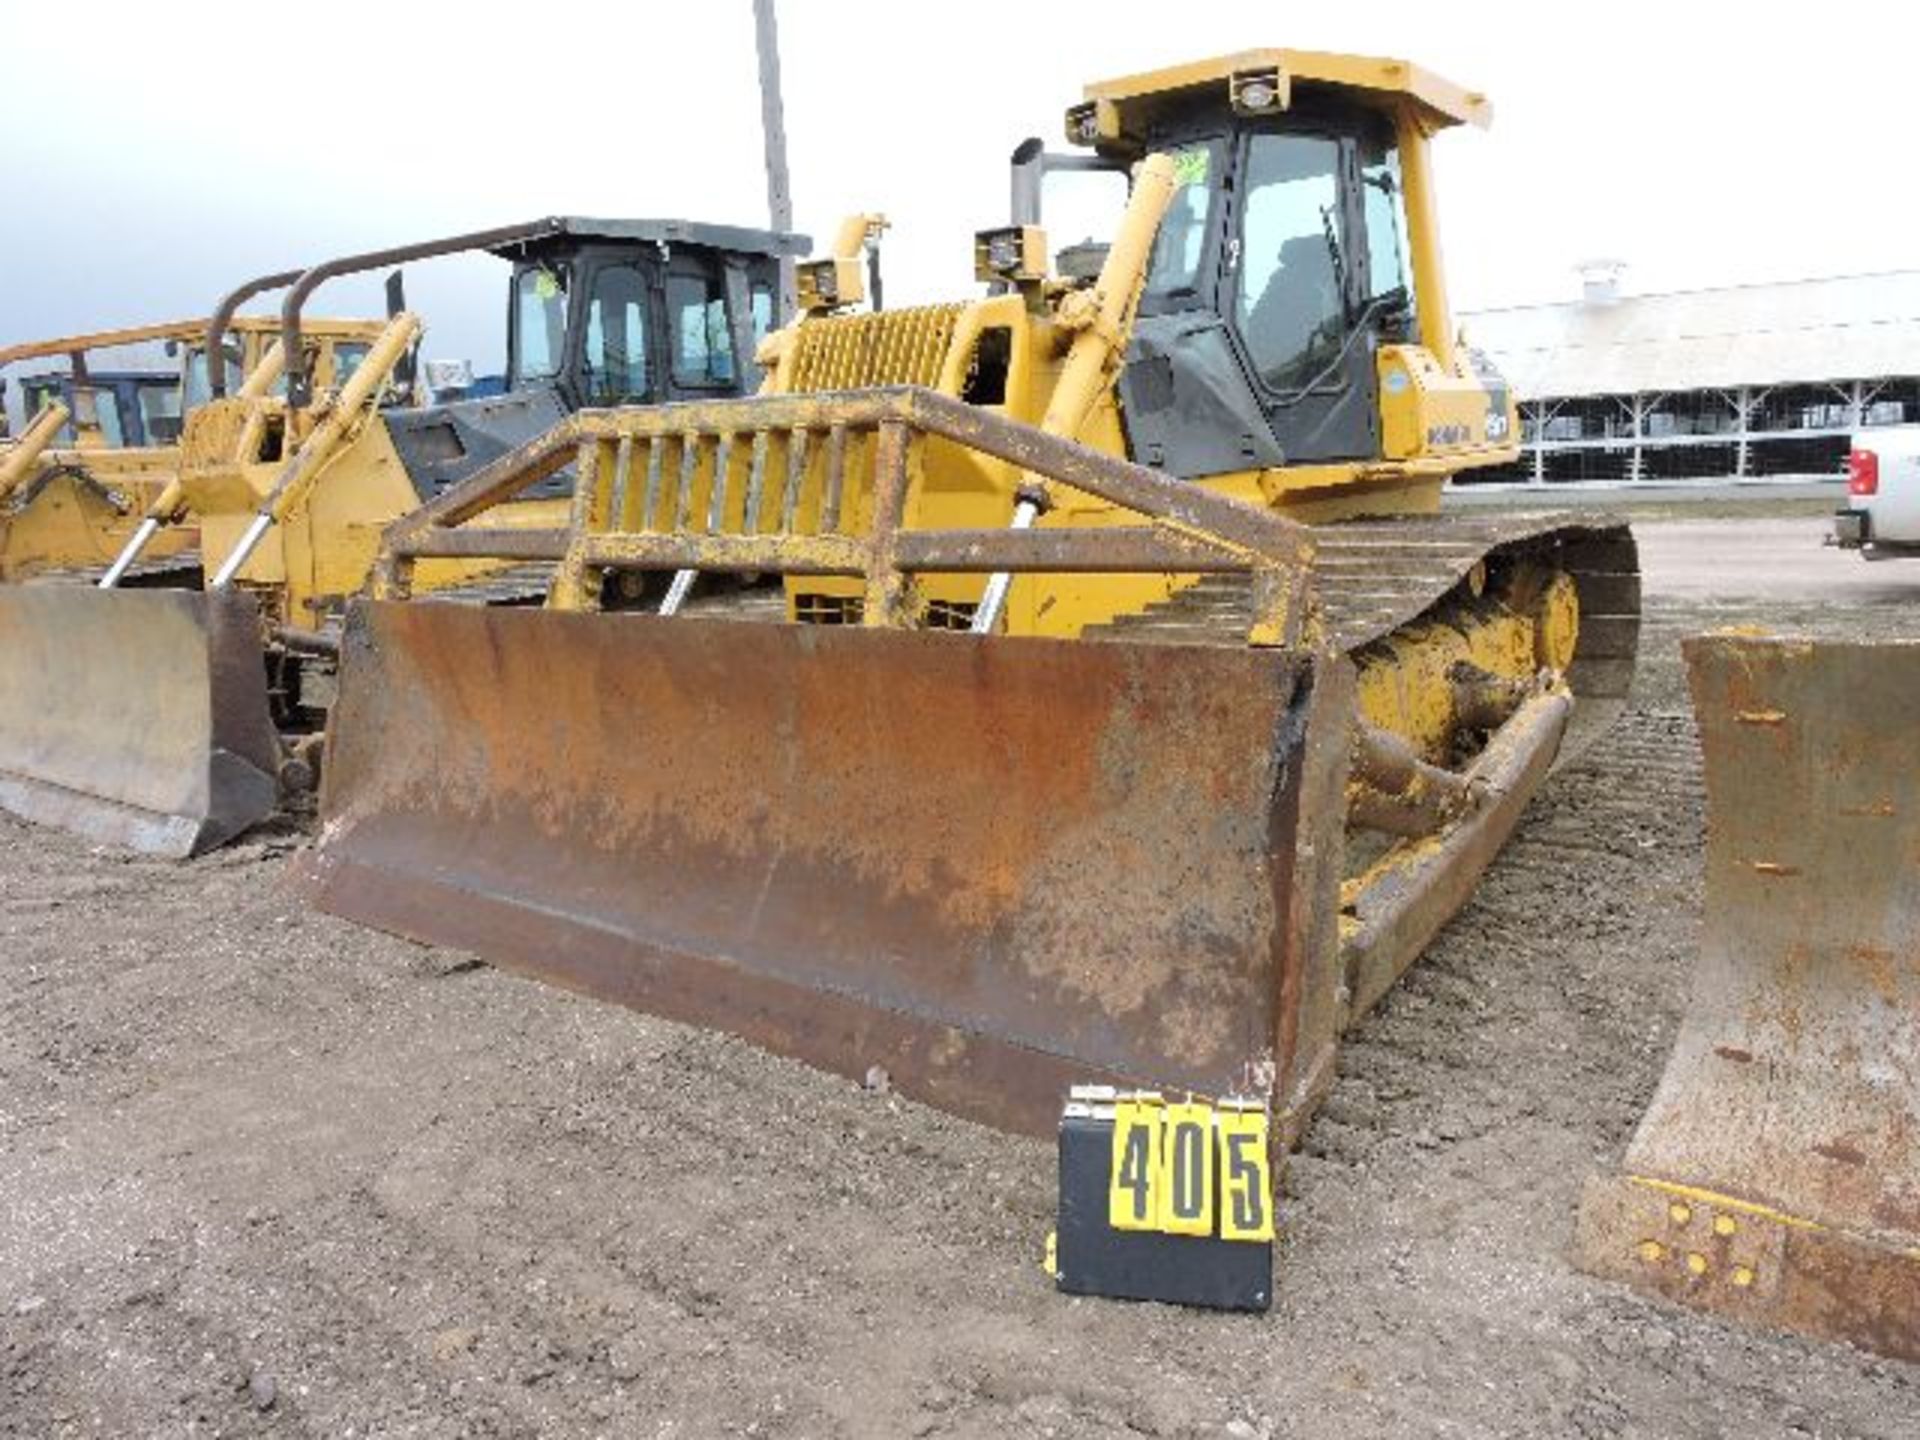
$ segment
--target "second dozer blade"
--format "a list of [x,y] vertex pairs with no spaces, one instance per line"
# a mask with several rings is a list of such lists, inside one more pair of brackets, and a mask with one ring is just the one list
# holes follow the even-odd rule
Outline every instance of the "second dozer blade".
[[315,885],[322,908],[389,930],[441,943],[640,1009],[722,1028],[853,1077],[878,1069],[903,1091],[1005,1127],[1049,1132],[1068,1082],[1109,1080],[1199,1091],[1286,1094],[1299,1068],[1302,995],[1331,994],[1327,925],[1337,909],[1338,842],[1315,847],[1305,827],[1338,823],[1350,679],[1344,663],[1300,654],[1152,644],[1107,644],[436,605],[356,604],[344,644],[341,700],[332,717]]
[[1715,634],[1685,642],[1705,768],[1708,808],[1704,931],[1691,1001],[1657,1092],[1627,1151],[1622,1172],[1592,1181],[1583,1204],[1577,1254],[1583,1267],[1691,1305],[1840,1340],[1920,1361],[1920,744],[1911,719],[1920,697],[1920,643],[1871,643]]
[[172,590],[110,591],[63,585],[0,587],[0,807],[31,821],[58,826],[89,838],[171,858],[186,858],[221,844],[273,813],[278,796],[279,745],[269,712],[258,611],[244,593]]

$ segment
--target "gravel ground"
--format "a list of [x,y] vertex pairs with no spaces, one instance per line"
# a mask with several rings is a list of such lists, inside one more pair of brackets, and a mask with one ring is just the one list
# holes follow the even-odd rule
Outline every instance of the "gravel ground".
[[1712,624],[1755,620],[1834,633],[1900,633],[1906,607],[1882,598],[1767,603],[1760,574],[1719,601],[1656,585],[1634,707],[1610,736],[1552,780],[1475,899],[1344,1050],[1336,1089],[1287,1173],[1275,1312],[1257,1320],[1059,1297],[1038,1268],[1054,1187],[1052,1150],[849,1085],[718,1036],[607,1007],[301,910],[285,879],[299,834],[272,835],[188,867],[143,862],[0,819],[0,1432],[8,1435],[619,1436],[1913,1436],[1920,1427],[1920,1369],[1668,1309],[1572,1272],[1566,1258],[1582,1180],[1616,1161],[1665,1061],[1696,941],[1703,801],[1676,640]]

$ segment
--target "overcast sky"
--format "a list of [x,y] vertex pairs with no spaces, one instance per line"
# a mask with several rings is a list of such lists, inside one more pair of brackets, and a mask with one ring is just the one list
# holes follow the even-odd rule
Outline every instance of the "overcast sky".
[[[1576,261],[1603,254],[1628,260],[1627,289],[1645,291],[1896,268],[1920,264],[1909,166],[1916,22],[1906,7],[1837,3],[1797,8],[1620,0],[1593,6],[1381,0],[1337,7],[1196,0],[780,0],[786,111],[798,228],[823,240],[843,212],[877,207],[895,221],[886,252],[889,304],[971,293],[970,232],[1006,216],[1006,155],[1025,134],[1058,139],[1060,115],[1086,81],[1264,44],[1401,55],[1493,97],[1492,131],[1451,130],[1438,141],[1439,201],[1459,308],[1571,297]],[[238,279],[339,253],[560,212],[765,223],[764,185],[750,0],[486,7],[333,0],[323,5],[95,0],[82,23],[2,0],[8,78],[0,102],[8,159],[0,233],[0,342],[205,312]],[[485,260],[423,264],[409,272],[409,298],[429,322],[428,355],[500,363],[505,268]],[[315,311],[377,314],[378,287],[340,284]]]

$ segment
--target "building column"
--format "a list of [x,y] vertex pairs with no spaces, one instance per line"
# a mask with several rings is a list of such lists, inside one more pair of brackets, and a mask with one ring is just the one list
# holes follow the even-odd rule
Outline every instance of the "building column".
[[1631,396],[1630,411],[1632,426],[1632,446],[1628,474],[1628,481],[1638,483],[1644,476],[1644,459],[1642,442],[1644,431],[1645,397],[1639,394]]
[[1750,447],[1750,421],[1753,402],[1749,389],[1743,386],[1737,390],[1733,401],[1736,412],[1736,460],[1733,477],[1737,480],[1747,478]]

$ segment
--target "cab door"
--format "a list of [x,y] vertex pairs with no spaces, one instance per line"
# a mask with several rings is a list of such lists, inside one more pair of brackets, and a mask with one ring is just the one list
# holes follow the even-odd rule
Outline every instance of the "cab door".
[[1242,134],[1223,266],[1222,307],[1252,385],[1287,465],[1372,459],[1380,454],[1376,358],[1377,331],[1368,312],[1364,231],[1355,142],[1338,132],[1287,129]]
[[717,256],[683,251],[671,255],[665,267],[663,290],[666,388],[668,398],[689,400],[730,396],[741,393],[741,357],[736,356],[736,337],[724,270]]
[[624,257],[599,263],[591,268],[580,323],[582,342],[578,371],[582,405],[592,407],[648,403],[658,398],[660,358],[655,338],[660,327],[654,297],[656,269],[651,261]]

